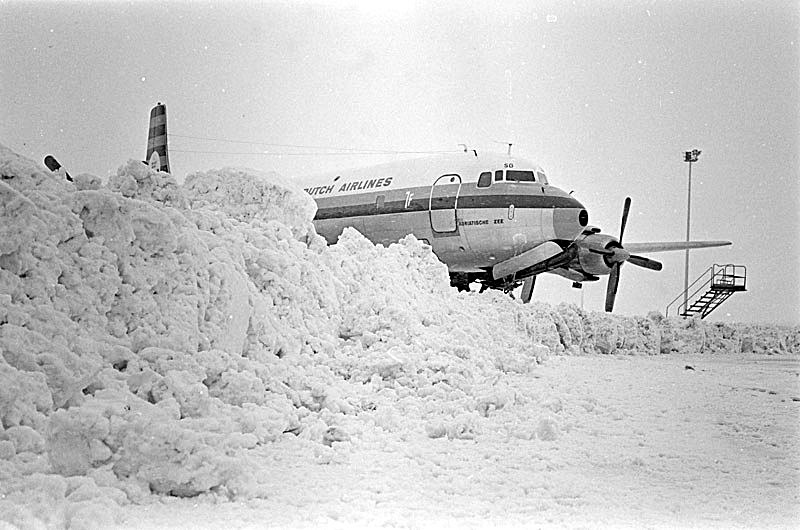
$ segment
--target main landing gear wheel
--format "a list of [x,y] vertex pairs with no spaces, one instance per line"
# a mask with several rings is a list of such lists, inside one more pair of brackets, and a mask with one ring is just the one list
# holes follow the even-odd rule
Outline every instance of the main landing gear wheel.
[[469,283],[470,284],[468,275],[464,273],[450,273],[450,283],[452,287],[456,287],[459,292],[470,291]]

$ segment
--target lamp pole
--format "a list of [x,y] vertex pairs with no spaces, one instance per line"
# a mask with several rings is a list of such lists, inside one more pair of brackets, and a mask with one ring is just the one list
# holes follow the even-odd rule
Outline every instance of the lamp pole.
[[[695,149],[694,150],[685,152],[685,157],[684,161],[689,163],[688,178],[687,213],[686,234],[686,242],[689,243],[690,239],[690,226],[691,204],[691,181],[692,163],[697,162],[702,151]],[[688,293],[689,253],[688,247],[685,251],[685,266],[684,289],[684,315],[688,309]]]

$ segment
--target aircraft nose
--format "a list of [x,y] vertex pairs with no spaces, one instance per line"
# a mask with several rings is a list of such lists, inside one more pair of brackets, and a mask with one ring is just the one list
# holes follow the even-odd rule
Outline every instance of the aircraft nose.
[[588,212],[582,208],[558,208],[554,211],[553,222],[554,233],[557,239],[562,239],[570,241],[577,237],[588,224]]

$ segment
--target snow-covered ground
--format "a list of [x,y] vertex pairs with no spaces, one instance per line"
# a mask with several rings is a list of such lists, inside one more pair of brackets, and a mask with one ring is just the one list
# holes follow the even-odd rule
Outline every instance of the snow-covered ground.
[[767,326],[716,324],[651,315],[634,318],[587,312],[570,305],[521,304],[497,293],[459,293],[449,287],[447,271],[424,244],[411,237],[385,249],[350,231],[328,248],[310,224],[316,207],[307,195],[276,175],[229,169],[189,174],[184,185],[133,160],[105,185],[92,175],[78,175],[71,184],[0,146],[0,527],[258,527],[611,526],[790,527],[800,525],[798,439],[800,329]]
[[200,500],[163,499],[145,507],[126,507],[121,526],[133,528],[263,527],[302,528],[433,528],[448,527],[713,528],[794,528],[799,524],[797,411],[798,359],[757,357],[753,355],[709,356],[695,354],[652,357],[555,357],[536,369],[535,374],[507,376],[505,383],[514,394],[513,402],[477,421],[473,436],[431,438],[422,430],[407,429],[391,432],[370,429],[349,442],[334,443],[331,450],[322,451],[316,443],[288,436],[261,450],[263,482],[271,492],[260,499],[218,504]]

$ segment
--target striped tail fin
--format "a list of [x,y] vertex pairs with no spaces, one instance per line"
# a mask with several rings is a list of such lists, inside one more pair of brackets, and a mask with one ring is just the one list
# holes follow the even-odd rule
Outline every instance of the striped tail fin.
[[167,125],[166,106],[160,102],[151,109],[150,116],[146,158],[146,162],[153,169],[170,173],[167,143]]

